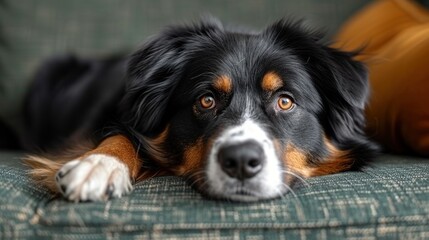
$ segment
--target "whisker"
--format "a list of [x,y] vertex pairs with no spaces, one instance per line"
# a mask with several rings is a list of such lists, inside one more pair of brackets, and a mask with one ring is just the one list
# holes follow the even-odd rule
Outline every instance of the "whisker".
[[139,143],[137,147],[135,157],[138,158],[139,158],[139,154],[141,146],[141,143]]
[[282,185],[289,190],[292,194],[292,196],[293,194],[295,198],[299,198],[298,197],[294,191],[293,191],[291,187],[286,184],[283,183]]
[[311,188],[311,185],[302,177],[295,173],[291,171],[286,170],[282,170],[283,173],[289,174],[294,176],[303,182],[306,187]]
[[194,187],[195,184],[203,179],[202,177],[200,178],[196,178],[193,182],[189,184],[190,187]]
[[275,189],[279,194],[279,195],[282,200],[283,201],[287,201],[286,196],[285,198],[285,194],[283,194],[279,188],[275,188]]
[[[189,185],[192,187],[199,181],[205,178],[202,176],[197,176],[199,175],[205,172],[204,170],[200,170],[202,171],[198,171],[186,176],[185,177],[187,181],[191,181],[192,180],[192,181]],[[198,177],[196,179],[191,179],[194,177],[196,176]]]
[[159,170],[153,174],[149,179],[151,179],[157,176],[161,171],[162,170]]
[[195,172],[189,175],[185,175],[185,178],[188,179],[189,179],[197,175],[201,174],[205,172],[204,170],[200,170],[200,171]]
[[200,187],[203,188],[207,186],[208,186],[208,180],[206,179],[205,178],[203,182],[202,182]]
[[146,176],[150,173],[150,171],[144,172],[139,176],[135,179],[135,181],[136,183],[142,181],[142,179],[147,180],[149,180],[157,176],[161,171],[162,170],[159,170],[155,172],[150,176]]

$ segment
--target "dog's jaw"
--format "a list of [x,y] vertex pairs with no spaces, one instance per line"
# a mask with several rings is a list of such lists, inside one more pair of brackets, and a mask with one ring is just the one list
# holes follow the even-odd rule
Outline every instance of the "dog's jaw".
[[64,197],[71,201],[103,201],[111,198],[120,197],[132,190],[132,186],[128,167],[123,163],[114,157],[102,154],[92,154],[81,159],[71,161],[66,164],[57,172],[56,179],[57,185]]
[[[222,133],[214,143],[208,157],[208,163],[206,171],[208,185],[208,194],[218,198],[225,198],[237,201],[255,201],[263,199],[268,199],[280,196],[286,192],[288,188],[283,181],[282,168],[274,147],[273,141],[269,138],[264,130],[256,123],[250,119],[246,119],[242,124],[229,128]],[[237,179],[229,177],[220,167],[217,160],[217,155],[221,146],[233,143],[234,144],[250,140],[258,142],[263,149],[266,161],[264,168],[254,177],[241,181]]]

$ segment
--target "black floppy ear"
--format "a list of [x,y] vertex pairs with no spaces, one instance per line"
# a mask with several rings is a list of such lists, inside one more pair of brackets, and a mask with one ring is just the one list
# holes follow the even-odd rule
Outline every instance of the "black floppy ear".
[[352,148],[364,150],[374,149],[364,135],[364,127],[365,123],[364,114],[364,110],[369,94],[369,88],[367,71],[365,65],[353,59],[356,54],[345,52],[331,48],[323,42],[323,34],[311,30],[302,26],[301,22],[290,22],[282,20],[267,28],[266,33],[272,39],[285,48],[289,49],[291,53],[297,55],[321,97],[323,106],[318,115],[319,120],[323,127],[326,135],[339,147],[343,149],[350,149]]
[[331,139],[340,145],[352,141],[364,140],[364,130],[365,124],[364,109],[369,96],[368,74],[365,66],[360,62],[353,60],[354,53],[343,52],[326,46],[320,46],[323,51],[319,56],[315,56],[309,60],[308,64],[311,70],[309,70],[315,84],[322,96],[323,102],[323,112],[320,117],[326,133]]
[[367,138],[364,131],[365,125],[365,120],[364,109],[369,96],[369,86],[367,70],[364,64],[353,59],[356,53],[343,52],[324,45],[319,45],[321,51],[316,54],[310,55],[306,66],[315,85],[322,98],[323,103],[323,107],[319,117],[320,121],[329,140],[339,149],[343,150],[347,159],[354,159],[350,166],[351,171],[359,169],[374,158],[379,150],[378,146]]
[[181,79],[185,66],[190,56],[189,46],[196,38],[210,35],[222,29],[222,25],[215,19],[208,19],[196,25],[190,26],[175,26],[167,29],[147,42],[142,48],[131,56],[128,67],[127,82],[124,97],[120,104],[121,121],[124,125],[129,126],[139,133],[145,135],[152,135],[162,131],[166,124],[166,120],[171,113],[167,112],[170,96]]

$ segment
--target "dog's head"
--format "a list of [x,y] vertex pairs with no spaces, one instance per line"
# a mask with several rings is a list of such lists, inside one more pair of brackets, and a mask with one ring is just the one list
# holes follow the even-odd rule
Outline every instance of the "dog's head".
[[185,177],[201,192],[213,197],[244,201],[272,198],[288,192],[295,180],[313,176],[335,173],[360,167],[365,160],[370,158],[375,148],[365,137],[362,131],[364,124],[363,109],[368,96],[367,74],[364,66],[352,59],[353,55],[330,48],[322,43],[320,34],[306,30],[299,24],[280,21],[260,32],[253,33],[225,30],[219,22],[211,20],[192,26],[172,27],[152,39],[143,48],[133,55],[129,63],[127,92],[122,102],[122,121],[128,128],[127,132],[134,141],[145,164],[166,170]]

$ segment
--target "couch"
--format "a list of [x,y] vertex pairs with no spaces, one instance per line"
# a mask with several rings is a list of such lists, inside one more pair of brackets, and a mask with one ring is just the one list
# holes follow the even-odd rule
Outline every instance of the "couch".
[[[418,239],[429,239],[429,163],[427,158],[408,155],[393,155],[384,153],[360,172],[348,172],[309,179],[301,184],[290,194],[278,199],[253,203],[239,203],[209,200],[202,197],[178,177],[158,177],[137,184],[133,193],[125,197],[104,202],[71,203],[50,194],[44,187],[33,184],[26,174],[28,170],[21,161],[26,152],[19,150],[0,150],[0,239],[181,239]],[[187,2],[162,0],[136,1],[83,1],[30,0],[22,1],[2,0],[0,4],[0,66],[0,120],[22,138],[26,136],[22,129],[23,117],[20,108],[31,75],[43,59],[55,53],[73,52],[82,55],[99,56],[135,48],[148,36],[156,32],[165,24],[193,19],[202,13],[209,12],[227,22],[244,24],[258,28],[282,16],[292,15],[305,17],[312,26],[324,27],[331,36],[349,16],[368,2],[355,0],[345,2],[340,0],[270,1],[202,1],[192,0]],[[4,147],[16,147],[11,136]]]
[[54,197],[42,187],[32,184],[26,175],[27,169],[18,161],[23,154],[4,152],[0,154],[1,179],[0,184],[0,239],[14,238],[45,239],[122,239],[126,238],[141,239],[286,239],[429,239],[429,165],[426,159],[395,155],[383,155],[361,172],[350,172],[309,179],[306,184],[301,184],[294,192],[279,199],[254,203],[237,203],[204,199],[181,179],[176,177],[159,177],[137,184],[133,193],[120,199],[114,199],[106,202],[84,203],[73,203]]

